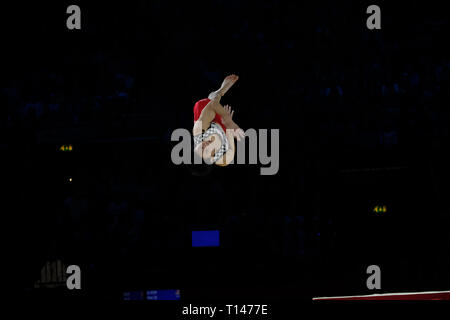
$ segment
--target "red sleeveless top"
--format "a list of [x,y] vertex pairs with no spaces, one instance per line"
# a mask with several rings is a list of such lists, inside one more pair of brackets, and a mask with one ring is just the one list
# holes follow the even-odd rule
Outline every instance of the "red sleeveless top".
[[[201,100],[200,100],[195,103],[193,111],[194,113],[194,122],[198,120],[202,111],[205,107],[210,101],[210,99],[206,98]],[[226,132],[226,128],[222,121],[222,119],[220,115],[216,114],[214,119],[212,120],[221,126],[223,128],[224,132]]]

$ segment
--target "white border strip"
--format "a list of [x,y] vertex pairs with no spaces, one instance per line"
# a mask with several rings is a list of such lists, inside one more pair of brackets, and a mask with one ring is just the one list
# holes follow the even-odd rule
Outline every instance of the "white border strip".
[[379,294],[365,295],[345,296],[325,297],[318,297],[311,299],[314,300],[318,300],[337,299],[355,298],[370,297],[394,296],[405,295],[405,296],[412,295],[416,295],[435,294],[446,293],[450,293],[450,291],[430,291],[426,292],[415,292],[395,293],[389,293]]

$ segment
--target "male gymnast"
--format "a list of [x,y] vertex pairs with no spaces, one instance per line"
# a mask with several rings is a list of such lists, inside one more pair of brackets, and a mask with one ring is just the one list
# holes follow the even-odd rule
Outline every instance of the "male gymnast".
[[219,101],[227,91],[232,87],[239,77],[233,74],[226,77],[219,89],[209,94],[208,98],[200,100],[194,105],[194,125],[193,129],[194,143],[194,152],[204,160],[208,164],[215,164],[221,166],[225,166],[231,163],[234,157],[235,149],[234,136],[239,141],[245,136],[244,132],[233,120],[234,111],[232,111],[230,105],[222,106]]

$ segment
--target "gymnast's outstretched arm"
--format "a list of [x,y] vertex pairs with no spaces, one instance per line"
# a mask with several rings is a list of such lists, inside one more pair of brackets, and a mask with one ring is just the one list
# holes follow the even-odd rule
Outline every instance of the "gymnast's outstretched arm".
[[[236,129],[228,129],[229,124],[225,123],[223,123],[227,126],[226,135],[227,139],[229,143],[229,148],[222,158],[218,160],[215,164],[221,166],[225,166],[229,164],[233,161],[235,153],[235,146],[234,137],[237,137],[238,141],[240,138],[244,138],[245,136],[244,132],[240,128]],[[229,105],[225,105],[224,109],[230,117],[230,121],[232,121],[232,116],[233,118],[234,112]]]

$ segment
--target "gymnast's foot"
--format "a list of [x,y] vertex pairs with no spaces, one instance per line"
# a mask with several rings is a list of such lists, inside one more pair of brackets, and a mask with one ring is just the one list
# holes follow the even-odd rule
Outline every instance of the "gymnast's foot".
[[232,75],[227,76],[224,80],[219,90],[213,92],[209,95],[209,99],[213,99],[216,98],[220,99],[234,84],[239,78],[237,75],[232,74]]

